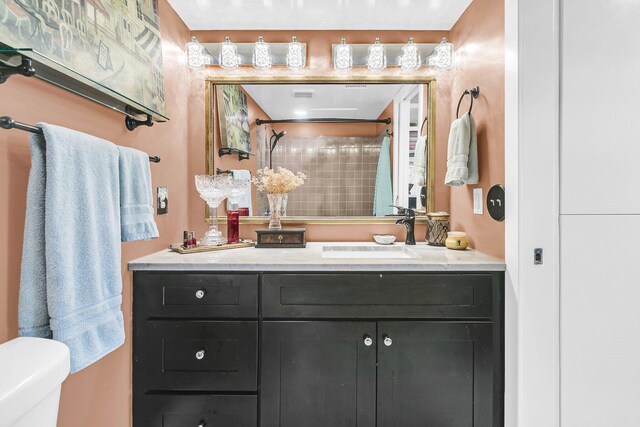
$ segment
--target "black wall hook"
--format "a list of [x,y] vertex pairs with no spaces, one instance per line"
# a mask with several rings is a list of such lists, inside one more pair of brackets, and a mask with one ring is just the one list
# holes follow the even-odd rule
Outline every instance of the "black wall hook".
[[460,99],[458,103],[457,109],[456,112],[456,118],[459,118],[459,111],[461,104],[462,101],[466,95],[470,95],[470,105],[468,113],[470,114],[472,110],[473,106],[473,100],[478,98],[480,93],[480,89],[479,86],[475,86],[474,88],[465,90]]
[[133,131],[134,130],[139,126],[146,126],[151,127],[154,123],[152,118],[151,115],[147,115],[147,119],[144,121],[137,120],[132,117],[128,115],[125,118],[125,123],[126,127],[129,131]]
[[9,65],[0,63],[0,84],[6,82],[11,75],[19,74],[28,77],[33,77],[36,73],[35,69],[32,65],[32,60],[26,57],[22,57],[22,61],[20,65],[14,66]]

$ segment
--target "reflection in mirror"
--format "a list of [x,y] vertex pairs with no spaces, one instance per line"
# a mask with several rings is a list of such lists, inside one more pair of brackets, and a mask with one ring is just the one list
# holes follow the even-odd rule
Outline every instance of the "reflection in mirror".
[[[433,202],[432,160],[429,156],[429,148],[433,146],[433,130],[432,81],[417,83],[281,84],[213,84],[209,89],[209,133],[208,168],[209,172],[233,173],[239,176],[255,176],[257,169],[281,167],[306,174],[307,181],[288,196],[286,216],[300,218],[391,217],[399,214],[391,205],[408,207],[425,213]],[[251,196],[245,199],[253,216],[269,216],[268,198],[252,185]],[[221,156],[220,148],[236,150]],[[250,155],[247,160],[238,160],[248,151]]]

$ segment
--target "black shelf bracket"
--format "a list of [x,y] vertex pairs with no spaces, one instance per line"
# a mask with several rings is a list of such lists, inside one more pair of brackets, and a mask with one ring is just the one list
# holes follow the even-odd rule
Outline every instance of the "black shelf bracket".
[[145,121],[137,120],[132,117],[128,115],[125,118],[125,122],[126,128],[130,131],[134,131],[137,127],[142,126],[146,126],[151,127],[154,123],[152,118],[151,115],[147,115],[147,119]]
[[32,65],[32,61],[30,58],[22,57],[21,65],[14,66],[8,65],[0,62],[0,84],[4,83],[13,75],[19,74],[28,77],[33,77],[36,73],[35,69]]
[[221,148],[218,153],[220,158],[221,157],[225,155],[238,155],[239,161],[246,160],[250,159],[250,153],[247,153],[234,148]]

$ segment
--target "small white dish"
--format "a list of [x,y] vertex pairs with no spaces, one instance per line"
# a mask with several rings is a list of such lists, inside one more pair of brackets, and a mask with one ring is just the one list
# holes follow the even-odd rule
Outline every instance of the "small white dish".
[[392,235],[373,235],[373,237],[376,243],[383,245],[389,245],[394,243],[396,239],[396,236]]

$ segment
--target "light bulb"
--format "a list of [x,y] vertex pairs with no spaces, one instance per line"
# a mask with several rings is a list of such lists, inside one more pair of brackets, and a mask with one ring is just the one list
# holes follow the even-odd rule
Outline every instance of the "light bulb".
[[191,41],[186,44],[187,62],[187,66],[192,69],[201,69],[204,65],[205,61],[204,54],[204,47],[197,41],[196,37],[192,37]]
[[351,70],[353,65],[352,51],[352,47],[346,43],[346,39],[342,38],[340,44],[334,47],[333,57],[333,61],[334,69],[340,71]]
[[401,70],[406,71],[410,71],[417,70],[421,65],[421,59],[419,50],[417,45],[413,43],[413,38],[409,38],[408,43],[402,47],[402,54],[400,60],[401,66]]
[[443,38],[440,44],[438,44],[434,50],[434,52],[429,58],[429,65],[437,68],[443,70],[448,70],[452,68],[454,64],[454,48],[453,44],[447,42],[446,38]]
[[369,46],[368,51],[367,62],[367,66],[369,70],[377,71],[384,70],[387,64],[386,54],[384,45],[380,43],[380,39],[376,38],[374,44]]
[[261,35],[258,40],[254,45],[253,57],[252,61],[253,65],[256,69],[267,69],[271,68],[272,62],[271,52],[271,48],[269,44],[264,42],[263,38]]
[[233,69],[238,67],[240,63],[240,58],[238,54],[238,50],[236,45],[231,42],[230,37],[226,37],[225,42],[220,44],[219,63],[220,67],[224,69]]
[[301,43],[297,42],[297,38],[293,35],[292,42],[288,44],[288,47],[286,60],[287,66],[290,69],[295,70],[304,68],[305,64],[305,57],[303,53],[303,46]]

